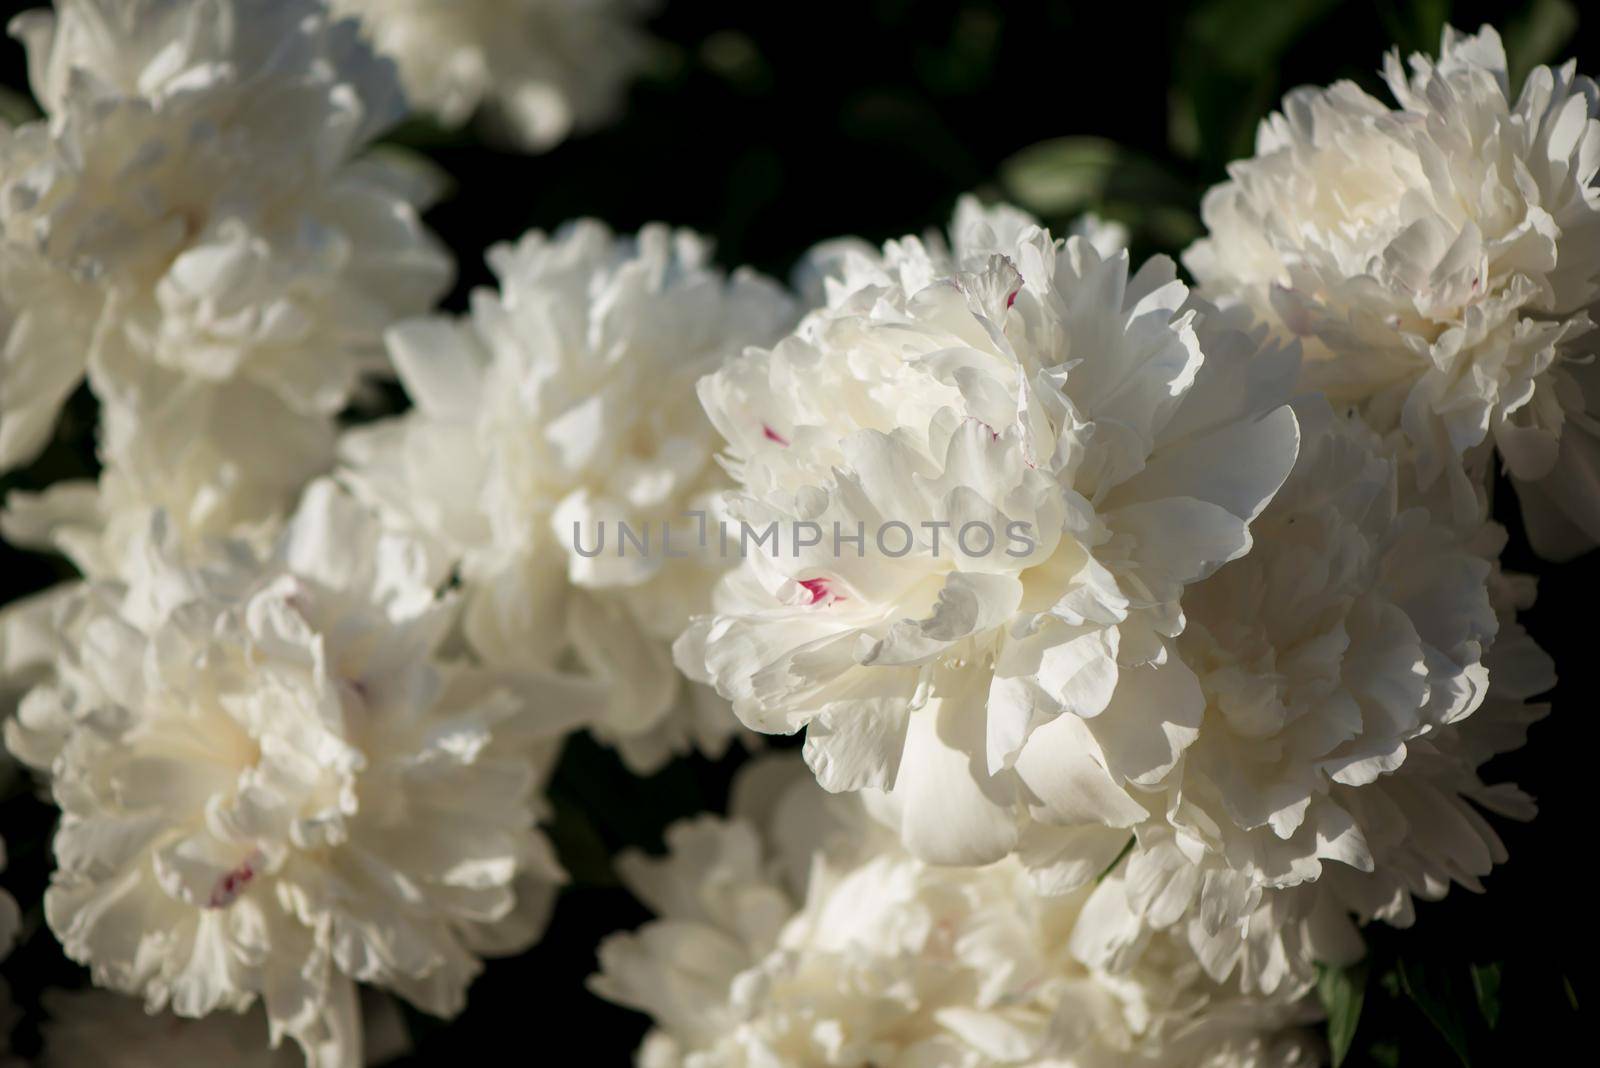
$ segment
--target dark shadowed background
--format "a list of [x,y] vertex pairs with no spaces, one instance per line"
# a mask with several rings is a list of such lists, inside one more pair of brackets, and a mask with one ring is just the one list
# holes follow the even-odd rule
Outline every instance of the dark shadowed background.
[[[481,257],[488,244],[580,215],[596,215],[623,231],[660,219],[714,235],[722,260],[786,276],[799,254],[821,238],[854,233],[875,241],[943,224],[961,192],[1010,197],[1058,222],[1091,208],[1130,224],[1136,255],[1178,251],[1197,234],[1196,204],[1230,159],[1250,152],[1255,124],[1289,87],[1350,77],[1381,94],[1376,72],[1386,48],[1433,49],[1446,19],[1466,30],[1491,21],[1505,35],[1515,80],[1537,63],[1577,56],[1582,70],[1600,74],[1600,13],[1563,0],[1501,3],[1298,0],[1213,0],[1196,4],[1027,2],[994,0],[813,0],[797,4],[670,0],[650,26],[662,49],[619,124],[534,158],[501,153],[474,136],[410,125],[394,135],[450,172],[455,188],[429,219],[458,255],[461,280],[449,303],[460,309],[470,288],[491,282]],[[1582,1059],[1581,1009],[1593,995],[1594,801],[1595,617],[1589,615],[1600,558],[1551,568],[1527,553],[1508,490],[1497,509],[1513,533],[1507,566],[1540,574],[1541,601],[1527,621],[1562,673],[1552,717],[1534,728],[1530,747],[1493,767],[1537,795],[1543,812],[1532,826],[1501,826],[1513,860],[1489,879],[1486,897],[1457,890],[1443,903],[1423,906],[1412,931],[1372,930],[1368,967],[1345,979],[1366,996],[1347,1064],[1421,1067]],[[590,997],[584,986],[600,937],[647,918],[612,876],[611,859],[623,848],[657,849],[670,821],[723,803],[738,757],[683,760],[640,781],[588,738],[573,739],[553,780],[554,836],[573,877],[542,944],[521,958],[491,963],[456,1022],[409,1015],[417,1052],[404,1065],[471,1063],[625,1065],[645,1028],[643,1018]],[[28,914],[22,943],[1,968],[23,1012],[33,1014],[39,989],[86,982],[42,924],[38,903],[49,874],[47,835],[53,816],[24,776],[0,774],[0,827],[12,854],[1,880]],[[40,463],[0,480],[0,489],[31,488],[94,471],[92,399],[76,397],[54,445]],[[64,562],[0,546],[0,603],[71,573]],[[0,50],[4,86],[22,93],[0,109],[27,115],[21,47],[6,41]],[[32,1018],[23,1018],[15,1042],[24,1053],[35,1040]],[[38,5],[4,0],[0,14]]]

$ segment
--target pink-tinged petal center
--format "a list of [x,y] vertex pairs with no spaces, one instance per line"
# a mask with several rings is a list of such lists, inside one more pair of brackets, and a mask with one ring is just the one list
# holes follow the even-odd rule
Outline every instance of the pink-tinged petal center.
[[254,852],[236,867],[223,874],[215,883],[207,903],[207,908],[216,909],[228,907],[241,895],[259,873],[257,867],[261,860],[260,852]]
[[788,447],[791,442],[781,435],[769,425],[763,423],[763,431],[765,438],[783,447]]
[[818,578],[800,580],[798,584],[809,592],[810,597],[809,605],[827,604],[845,599],[833,590],[829,578]]

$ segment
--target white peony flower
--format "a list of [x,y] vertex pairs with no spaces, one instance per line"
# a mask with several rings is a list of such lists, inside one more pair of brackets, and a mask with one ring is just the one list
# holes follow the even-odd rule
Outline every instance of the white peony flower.
[[[805,757],[827,790],[887,790],[912,853],[935,862],[982,863],[1039,846],[1037,824],[1133,826],[1147,815],[1135,795],[1167,777],[1198,730],[1204,704],[1196,679],[1175,653],[1184,588],[1249,549],[1248,527],[1290,470],[1298,445],[1294,415],[1283,404],[1296,368],[1294,351],[1267,348],[1192,301],[1167,260],[1154,260],[1129,279],[1125,252],[1105,258],[1083,237],[1058,242],[1016,213],[972,214],[958,220],[952,255],[909,239],[890,247],[879,265],[847,265],[827,306],[771,351],[753,351],[701,383],[704,407],[733,450],[729,464],[741,485],[728,510],[758,535],[776,524],[779,549],[748,544],[749,557],[719,585],[714,606],[676,645],[682,670],[714,682],[748,727],[774,734],[808,728]],[[1081,855],[1085,881],[1117,855],[1120,840]]]
[[194,549],[215,538],[234,538],[267,547],[308,482],[334,465],[336,433],[332,419],[322,415],[296,412],[264,388],[242,381],[218,385],[179,381],[149,406],[102,408],[101,449],[104,465],[97,479],[56,482],[41,493],[12,492],[0,517],[0,532],[15,545],[63,552],[83,575],[99,580],[119,580],[137,571],[139,544],[155,510],[163,510],[171,537]]
[[[498,667],[557,666],[573,659],[612,688],[611,710],[596,727],[637,770],[652,770],[689,742],[719,753],[737,724],[708,689],[684,686],[672,666],[669,645],[693,613],[706,610],[719,562],[683,555],[695,549],[701,523],[686,517],[729,483],[714,459],[716,436],[695,399],[695,381],[749,344],[769,343],[792,323],[792,303],[774,284],[746,271],[725,276],[709,264],[709,246],[692,234],[651,225],[635,239],[617,238],[599,222],[581,221],[551,236],[536,232],[489,252],[502,288],[475,294],[470,317],[409,322],[390,333],[391,355],[417,408],[399,419],[351,434],[344,449],[352,480],[392,516],[433,538],[461,566],[467,640],[483,661]],[[622,542],[621,523],[649,546]],[[663,544],[662,524],[671,524],[670,544]]]
[[128,585],[91,584],[56,606],[61,648],[52,678],[29,693],[5,733],[13,754],[46,773],[63,816],[53,844],[57,865],[45,902],[46,918],[70,957],[87,965],[97,983],[190,1018],[264,1003],[274,1045],[286,1034],[298,1040],[315,1068],[348,1068],[360,1062],[355,982],[384,986],[436,1015],[456,1014],[483,955],[520,951],[538,938],[562,872],[534,822],[543,812],[537,796],[561,735],[585,713],[590,688],[549,677],[535,688],[443,658],[439,643],[454,624],[455,600],[436,595],[445,570],[414,541],[386,533],[329,483],[314,483],[273,558],[262,560],[240,543],[192,566],[177,557],[158,523],[143,547],[144,568]]
[[[1512,786],[1484,786],[1477,769],[1494,754],[1517,747],[1545,708],[1525,702],[1555,684],[1548,659],[1514,621],[1515,610],[1531,603],[1532,587],[1495,570],[1504,534],[1490,523],[1459,530],[1422,506],[1403,507],[1397,466],[1360,421],[1335,417],[1320,401],[1301,407],[1304,442],[1295,472],[1253,527],[1253,551],[1189,591],[1187,628],[1178,645],[1207,697],[1204,718],[1154,818],[1140,826],[1125,870],[1129,935],[1178,925],[1219,982],[1237,969],[1246,988],[1304,988],[1313,978],[1313,963],[1359,958],[1362,945],[1347,916],[1410,924],[1413,896],[1437,900],[1454,882],[1474,889],[1506,852],[1477,806],[1510,817],[1531,818],[1532,804]],[[1119,947],[1109,942],[1099,963],[1114,968]]]
[[1337,796],[1366,786],[1397,769],[1408,756],[1408,744],[1471,715],[1483,701],[1489,678],[1482,659],[1498,628],[1487,585],[1501,540],[1494,531],[1459,530],[1420,507],[1401,508],[1395,465],[1384,457],[1370,429],[1315,402],[1299,409],[1304,435],[1300,463],[1255,526],[1252,552],[1192,589],[1186,603],[1189,624],[1178,645],[1206,695],[1206,713],[1163,815],[1179,834],[1218,853],[1260,885],[1293,885],[1317,878],[1324,859],[1370,868],[1366,841]]
[[404,108],[394,69],[360,42],[354,21],[334,22],[318,0],[61,0],[56,9],[19,15],[11,29],[27,46],[33,88],[47,117],[0,135],[0,268],[5,339],[0,467],[25,462],[44,445],[60,404],[86,371],[102,404],[134,407],[145,421],[180,383],[254,384],[297,413],[328,417],[344,406],[362,373],[383,368],[381,332],[397,316],[426,311],[451,278],[449,255],[420,225],[415,207],[429,194],[413,169],[379,157],[356,158]]
[[[1500,39],[1489,27],[1470,37],[1445,29],[1439,61],[1414,55],[1409,78],[1395,53],[1386,58],[1385,78],[1399,105],[1394,110],[1349,82],[1293,92],[1259,130],[1256,155],[1230,167],[1230,180],[1208,193],[1202,209],[1209,233],[1184,256],[1208,297],[1241,299],[1283,334],[1304,339],[1306,379],[1336,402],[1356,405],[1375,430],[1400,435],[1422,489],[1446,478],[1461,515],[1472,514],[1491,441],[1512,476],[1564,511],[1591,543],[1600,538],[1600,506],[1592,489],[1600,446],[1586,400],[1594,373],[1570,359],[1593,326],[1585,309],[1600,296],[1600,191],[1593,182],[1600,164],[1600,91],[1570,63],[1557,70],[1537,68],[1513,100]],[[1529,518],[1535,535],[1553,552],[1576,548],[1571,528],[1564,539],[1545,515]]]
[[1318,1063],[1311,1042],[1293,1026],[1316,1017],[1314,1008],[1293,998],[1241,995],[1209,981],[1182,940],[1155,933],[1143,945],[1140,965],[1116,975],[1085,966],[1072,955],[1077,942],[1095,937],[1084,891],[1061,897],[1036,897],[1014,858],[985,868],[939,868],[919,861],[867,820],[857,798],[829,799],[800,773],[800,781],[768,802],[766,818],[739,810],[731,821],[705,816],[669,828],[667,858],[627,855],[618,862],[624,881],[660,916],[634,933],[610,936],[599,949],[601,972],[590,981],[597,994],[649,1014],[655,1025],[636,1058],[646,1068],[749,1068],[780,1064],[899,1068],[921,1065],[1105,1068],[1129,1066],[1285,1067]]
[[[301,1068],[306,1062],[299,1052],[288,1047],[267,1045],[265,1016],[259,1006],[243,1014],[217,1013],[199,1020],[187,1020],[164,1013],[148,1013],[139,1000],[101,990],[90,989],[74,992],[47,990],[41,999],[49,1018],[41,1027],[43,1048],[37,1068],[75,1068],[91,1064],[104,1068],[167,1068],[171,1066],[219,1068]],[[393,1001],[373,995],[363,999],[363,1034],[366,1044],[364,1064],[379,1066],[406,1052],[409,1046],[404,1023]]]
[[396,59],[410,102],[448,126],[460,126],[483,106],[507,139],[528,152],[548,149],[572,133],[592,129],[614,118],[621,110],[628,84],[649,58],[648,42],[637,25],[656,5],[654,0],[331,0],[334,10],[360,18],[379,51]]

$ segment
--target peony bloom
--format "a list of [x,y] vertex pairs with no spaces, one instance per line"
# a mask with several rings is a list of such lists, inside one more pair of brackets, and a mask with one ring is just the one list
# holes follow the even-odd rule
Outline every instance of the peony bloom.
[[[393,67],[360,43],[355,22],[334,22],[318,0],[64,0],[56,10],[19,15],[11,28],[27,47],[34,91],[47,117],[0,134],[0,325],[7,332],[0,390],[0,468],[27,461],[46,443],[61,403],[86,373],[103,406],[127,409],[137,425],[160,419],[172,395],[204,386],[235,391],[228,401],[281,441],[296,436],[308,417],[327,422],[349,399],[362,373],[383,369],[382,332],[395,317],[427,310],[450,279],[449,256],[418,222],[417,207],[430,193],[413,168],[361,153],[404,109]],[[167,467],[151,470],[152,452],[130,459],[119,433],[101,443],[109,466],[133,467],[161,481],[183,479],[188,456],[174,444],[158,457]],[[223,507],[271,511],[250,496],[253,475],[232,484],[224,474],[211,489],[240,498]],[[191,505],[187,503],[170,517],[180,524]]]
[[[1126,861],[1123,909],[1129,939],[1151,928],[1182,930],[1217,981],[1237,971],[1246,988],[1303,988],[1313,977],[1312,963],[1359,958],[1362,945],[1347,916],[1410,924],[1413,898],[1438,899],[1455,882],[1474,889],[1506,852],[1478,808],[1517,818],[1531,818],[1532,803],[1511,785],[1485,786],[1477,770],[1491,755],[1521,746],[1528,725],[1546,710],[1525,702],[1555,684],[1549,661],[1513,619],[1531,601],[1532,587],[1495,569],[1504,534],[1490,523],[1460,529],[1421,505],[1403,506],[1398,466],[1359,420],[1336,417],[1319,401],[1302,406],[1303,445],[1295,472],[1253,527],[1254,549],[1190,591],[1180,651],[1199,679],[1207,704],[1198,732]],[[1096,963],[1113,968],[1124,947],[1109,939]]]
[[272,558],[235,543],[192,565],[177,556],[158,519],[142,546],[143,569],[128,585],[89,584],[56,607],[61,650],[51,679],[29,693],[5,732],[12,753],[45,773],[63,816],[53,844],[57,865],[45,902],[46,918],[69,956],[87,965],[97,985],[143,997],[148,1008],[195,1018],[263,1003],[274,1046],[287,1034],[302,1045],[313,1068],[350,1068],[361,1061],[356,982],[384,987],[437,1015],[458,1013],[482,955],[521,951],[538,938],[562,873],[535,821],[543,813],[538,794],[560,736],[584,712],[588,688],[544,678],[535,690],[514,689],[511,680],[446,659],[439,645],[454,623],[455,600],[437,595],[445,571],[417,542],[384,532],[329,482],[314,483]]
[[[299,1052],[286,1046],[269,1046],[265,1039],[266,1020],[259,1007],[244,1014],[218,1013],[199,1020],[186,1020],[163,1013],[149,1014],[137,999],[90,988],[75,992],[48,990],[41,999],[50,1019],[41,1026],[43,1049],[36,1068],[74,1068],[91,1064],[104,1068],[162,1068],[169,1065],[226,1068],[303,1068],[306,1062]],[[382,1066],[409,1049],[404,1022],[392,1000],[373,995],[363,999],[363,1034],[366,1045],[364,1064]]]
[[171,536],[195,550],[217,537],[244,540],[267,547],[308,481],[334,466],[336,434],[333,420],[323,415],[294,412],[260,387],[240,381],[217,386],[191,381],[175,387],[147,407],[103,407],[100,433],[104,465],[97,479],[61,481],[38,493],[12,492],[0,517],[0,532],[15,545],[64,553],[85,577],[116,581],[138,570],[138,545],[155,509],[164,510]]
[[1564,554],[1600,539],[1600,506],[1592,489],[1600,456],[1593,415],[1585,413],[1594,373],[1572,357],[1593,342],[1587,309],[1600,295],[1600,190],[1592,183],[1600,166],[1600,91],[1569,64],[1557,70],[1537,68],[1513,100],[1500,38],[1487,26],[1473,37],[1445,29],[1439,60],[1413,56],[1409,76],[1392,53],[1384,73],[1399,106],[1394,110],[1350,83],[1293,92],[1259,130],[1256,156],[1232,165],[1230,180],[1207,194],[1202,210],[1209,232],[1184,257],[1208,298],[1241,300],[1283,334],[1304,341],[1306,381],[1338,404],[1354,405],[1379,433],[1398,435],[1421,490],[1444,478],[1460,515],[1472,514],[1492,446],[1525,495],[1565,511],[1530,509],[1529,527],[1544,550]]
[[636,24],[656,6],[654,0],[331,0],[335,11],[360,18],[378,50],[396,60],[411,104],[448,126],[460,126],[483,106],[503,136],[525,151],[543,151],[571,135],[610,122],[621,111],[627,86],[649,57],[648,42]]
[[[1018,848],[1040,849],[1038,824],[1132,826],[1146,811],[1128,792],[1157,786],[1177,765],[1199,726],[1204,704],[1196,678],[1176,654],[1184,588],[1250,548],[1249,525],[1291,469],[1299,438],[1287,400],[1295,352],[1267,347],[1191,300],[1168,261],[1156,259],[1129,278],[1126,253],[1104,256],[1084,237],[1058,241],[1016,213],[971,211],[959,217],[951,253],[909,239],[892,246],[852,293],[842,287],[777,348],[751,352],[701,382],[702,403],[731,448],[729,466],[741,485],[728,504],[748,557],[719,584],[713,607],[676,644],[680,667],[717,685],[747,727],[773,734],[807,729],[806,759],[827,790],[887,790],[912,854],[940,863],[988,863]],[[1082,858],[1089,878],[1117,854],[1118,841]],[[778,546],[754,543],[770,529]]]
[[[788,788],[750,804],[751,774],[738,786],[734,819],[704,816],[669,828],[667,858],[626,855],[618,864],[625,881],[660,917],[633,933],[610,936],[599,949],[601,972],[590,981],[596,994],[647,1013],[655,1024],[636,1058],[644,1068],[753,1068],[758,1065],[913,1066],[1104,1068],[1128,1065],[1286,1068],[1317,1063],[1312,1043],[1293,1026],[1315,1018],[1315,1010],[1296,998],[1242,995],[1209,981],[1182,940],[1155,933],[1146,940],[1139,964],[1115,976],[1085,965],[1073,956],[1077,944],[1095,937],[1083,892],[1057,897],[1033,896],[1026,873],[1013,858],[985,868],[939,868],[917,860],[869,821],[857,797],[827,798],[802,772]],[[770,779],[776,769],[767,766],[753,776]]]
[[[702,523],[686,514],[707,509],[728,480],[714,459],[716,435],[697,404],[694,382],[748,345],[770,342],[792,323],[791,301],[772,283],[745,271],[726,276],[709,265],[709,246],[692,234],[651,225],[635,239],[617,238],[599,222],[581,221],[551,236],[538,232],[489,252],[502,288],[475,294],[471,314],[462,320],[430,319],[403,324],[390,334],[391,355],[417,408],[397,420],[350,434],[344,451],[353,481],[394,519],[424,533],[460,564],[466,639],[484,662],[498,667],[557,666],[573,659],[611,689],[611,709],[596,728],[638,770],[654,769],[689,742],[719,753],[737,724],[705,687],[685,687],[672,666],[669,645],[694,612],[705,611],[720,564],[695,551]],[[649,546],[622,541],[621,524]]]

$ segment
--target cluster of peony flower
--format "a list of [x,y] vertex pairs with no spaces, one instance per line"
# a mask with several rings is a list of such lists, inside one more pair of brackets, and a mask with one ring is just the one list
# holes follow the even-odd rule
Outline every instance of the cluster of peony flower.
[[[648,1068],[808,1065],[1287,1066],[1319,1063],[1313,969],[1360,957],[1362,922],[1412,923],[1415,904],[1479,882],[1506,853],[1483,811],[1526,820],[1532,800],[1479,769],[1524,741],[1554,668],[1517,621],[1533,581],[1504,571],[1489,499],[1497,454],[1517,487],[1535,544],[1557,556],[1600,542],[1600,441],[1588,306],[1600,298],[1600,91],[1571,68],[1535,70],[1513,103],[1498,37],[1446,34],[1440,58],[1387,67],[1396,110],[1345,84],[1293,94],[1203,209],[1210,232],[1185,255],[1195,288],[1162,256],[1133,269],[1119,229],[1088,218],[1060,238],[1019,210],[963,199],[947,234],[818,245],[793,287],[715,265],[705,239],[657,224],[625,237],[590,219],[490,249],[496,278],[462,316],[431,315],[452,263],[417,217],[436,186],[426,170],[370,145],[415,102],[454,123],[485,103],[523,145],[543,146],[607,113],[638,48],[624,1],[63,0],[17,21],[44,118],[0,133],[0,469],[38,456],[83,378],[99,406],[100,475],[6,501],[6,538],[64,552],[83,576],[0,612],[5,743],[61,809],[43,918],[103,992],[46,997],[45,1064],[138,1059],[354,1068],[394,1047],[391,994],[440,1017],[458,1014],[485,957],[522,952],[540,938],[564,870],[537,822],[564,737],[588,728],[642,775],[683,753],[805,731],[803,758],[761,758],[739,778],[731,815],[678,823],[666,859],[626,856],[618,870],[660,919],[603,944],[594,991],[652,1016]],[[410,410],[340,431],[367,375],[396,374]],[[0,942],[16,933],[16,904],[0,894]],[[192,1022],[155,1028],[133,1001]]]
[[[1136,969],[1152,938],[1180,938],[1212,980],[1270,996],[1309,989],[1316,965],[1360,956],[1356,919],[1410,923],[1414,900],[1477,884],[1505,852],[1479,808],[1527,819],[1532,802],[1509,784],[1485,784],[1477,770],[1491,755],[1520,745],[1554,679],[1549,660],[1514,622],[1532,583],[1498,568],[1504,534],[1488,517],[1491,437],[1525,499],[1533,529],[1573,536],[1545,547],[1569,552],[1597,533],[1583,402],[1589,303],[1600,293],[1592,227],[1600,206],[1600,93],[1571,70],[1536,70],[1513,105],[1499,41],[1489,29],[1472,38],[1446,33],[1441,60],[1414,59],[1411,81],[1388,69],[1401,110],[1393,112],[1348,85],[1296,94],[1261,128],[1260,151],[1205,201],[1211,231],[1185,258],[1203,285],[1191,292],[1159,257],[1134,272],[1103,234],[1055,238],[1014,211],[962,207],[948,242],[907,239],[873,252],[831,245],[818,260],[823,300],[779,346],[747,353],[701,383],[701,400],[730,447],[731,514],[758,528],[832,528],[835,538],[744,558],[675,647],[680,668],[726,695],[743,724],[766,733],[806,732],[804,758],[827,791],[858,792],[920,862],[1016,866],[1043,895],[1091,894],[1081,960],[1116,975]],[[1567,510],[1531,518],[1541,494]]]
[[[714,606],[676,645],[683,670],[717,685],[749,728],[776,733],[806,728],[805,758],[827,790],[860,791],[911,854],[928,863],[982,865],[1012,858],[1041,895],[1080,894],[1117,861],[1093,897],[1099,942],[1084,950],[1096,967],[1131,968],[1152,933],[1179,931],[1211,978],[1267,993],[1308,988],[1315,964],[1360,956],[1351,916],[1409,922],[1412,896],[1440,897],[1453,881],[1474,885],[1504,851],[1470,801],[1516,817],[1531,811],[1513,787],[1483,785],[1476,769],[1543,712],[1525,701],[1553,685],[1549,662],[1513,621],[1532,589],[1496,566],[1504,535],[1479,512],[1459,522],[1445,496],[1417,491],[1404,458],[1352,409],[1304,392],[1297,353],[1240,311],[1195,297],[1159,259],[1129,277],[1126,254],[1105,255],[1081,235],[1059,242],[1012,211],[960,209],[949,246],[904,240],[871,259],[854,250],[827,259],[827,301],[777,348],[751,351],[702,383],[707,411],[729,442],[740,487],[728,510],[758,524],[910,525],[916,541],[751,556],[719,582]],[[1033,532],[1013,550],[964,551],[962,528]]]

